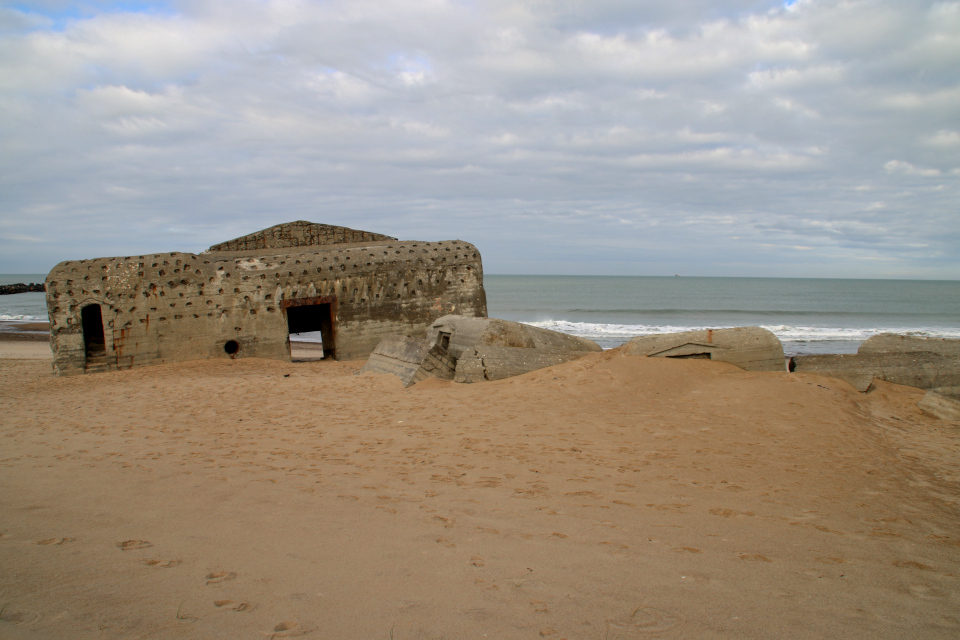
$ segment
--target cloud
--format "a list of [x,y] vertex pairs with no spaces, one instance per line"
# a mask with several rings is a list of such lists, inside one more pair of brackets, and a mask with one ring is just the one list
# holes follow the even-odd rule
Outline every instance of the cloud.
[[940,169],[930,168],[920,168],[915,166],[908,162],[897,160],[892,160],[884,164],[884,168],[888,174],[897,174],[897,173],[914,176],[933,177],[939,177],[941,173]]
[[[790,3],[744,0],[637,3],[624,0],[494,0],[403,3],[392,0],[205,0],[187,3],[51,2],[0,12],[0,223],[8,234],[44,239],[43,251],[0,257],[0,271],[42,271],[61,259],[177,249],[196,250],[277,222],[302,218],[380,231],[407,238],[462,238],[479,244],[490,273],[540,270],[737,275],[870,275],[867,258],[893,259],[906,273],[960,279],[958,200],[960,81],[960,2],[811,0]],[[774,247],[806,256],[781,272]],[[722,271],[731,254],[740,257],[736,273]]]

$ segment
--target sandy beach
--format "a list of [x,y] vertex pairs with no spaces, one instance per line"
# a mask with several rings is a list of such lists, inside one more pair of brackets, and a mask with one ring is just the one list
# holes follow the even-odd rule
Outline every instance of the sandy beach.
[[745,372],[723,363],[624,357],[616,350],[500,382],[466,385],[430,380],[405,390],[389,375],[356,374],[363,362],[202,361],[67,378],[53,378],[47,344],[0,341],[0,510],[0,638],[375,638],[399,640],[450,638],[553,639],[730,638],[957,638],[960,624],[960,425],[924,416],[915,405],[922,391],[882,383],[870,394],[859,394],[844,382],[811,375]]

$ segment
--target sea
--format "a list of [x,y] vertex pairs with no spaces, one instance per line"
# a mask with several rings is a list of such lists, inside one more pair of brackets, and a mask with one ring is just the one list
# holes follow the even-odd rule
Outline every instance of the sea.
[[[528,323],[535,326],[590,338],[605,348],[613,348],[636,336],[711,328],[761,326],[779,336],[786,355],[834,353],[855,353],[859,345],[871,335],[887,332],[918,336],[960,339],[960,281],[688,277],[488,275],[484,277],[489,316]],[[47,320],[44,293],[30,293],[0,296],[0,320]],[[42,282],[46,274],[0,274],[0,284]],[[319,341],[319,337],[301,333],[300,339]]]

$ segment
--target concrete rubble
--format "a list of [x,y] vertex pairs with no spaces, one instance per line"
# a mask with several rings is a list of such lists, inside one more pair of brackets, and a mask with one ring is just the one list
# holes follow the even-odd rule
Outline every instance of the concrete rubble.
[[455,357],[459,358],[462,352],[480,345],[553,351],[601,352],[602,348],[596,343],[589,339],[549,330],[522,323],[494,318],[480,317],[467,317],[463,315],[446,315],[434,321],[428,329],[428,338],[443,346]]
[[786,371],[786,363],[781,342],[772,332],[758,327],[736,327],[738,328],[712,329],[676,333],[641,336],[630,340],[623,348],[624,355],[691,359],[699,358],[731,363],[747,371]]
[[438,318],[428,329],[428,336],[438,344],[445,347],[457,360],[455,382],[469,383],[503,379],[577,359],[590,353],[601,352],[602,348],[591,340],[516,322],[493,318],[475,318],[453,315]]
[[520,323],[492,318],[477,318],[449,315],[436,320],[428,330],[428,338],[424,340],[394,336],[381,341],[362,370],[395,374],[408,386],[430,376],[466,383],[499,380],[577,359],[592,353],[601,352],[602,348],[593,341]]
[[553,351],[534,348],[504,347],[481,345],[462,352],[461,356],[457,361],[455,382],[470,383],[504,379],[532,371],[564,363],[584,357],[593,351]]
[[389,336],[381,340],[359,373],[370,371],[395,375],[403,382],[405,388],[431,377],[447,380],[454,380],[456,361],[442,347],[428,340],[401,336]]
[[855,354],[795,356],[790,360],[790,370],[799,373],[814,373],[845,380],[861,392],[866,392],[875,379],[897,384],[924,389],[960,386],[960,340],[936,338],[924,338],[891,334],[880,334],[870,338],[863,343]]

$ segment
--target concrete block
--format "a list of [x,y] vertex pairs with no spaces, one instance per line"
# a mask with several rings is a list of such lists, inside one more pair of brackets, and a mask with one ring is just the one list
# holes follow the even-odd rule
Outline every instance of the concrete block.
[[543,349],[481,345],[461,353],[461,357],[457,361],[455,382],[478,382],[504,379],[551,366],[557,365],[584,357],[594,351],[551,351]]
[[960,358],[960,340],[955,339],[910,336],[895,334],[885,333],[873,336],[864,341],[858,349],[858,354],[908,353],[921,352],[935,353],[945,357]]
[[431,377],[449,380],[454,379],[456,363],[443,348],[427,340],[402,336],[389,336],[381,340],[360,372],[372,371],[394,375],[401,379],[405,388]]
[[943,420],[960,421],[960,401],[941,395],[933,391],[928,391],[917,405],[923,412]]
[[479,317],[466,317],[462,315],[448,315],[433,321],[426,336],[447,349],[450,354],[458,359],[464,351],[483,345],[490,346],[533,349],[556,352],[566,351],[585,352],[599,352],[603,349],[591,340],[516,322],[493,318]]
[[874,379],[924,389],[960,385],[960,361],[929,352],[916,351],[903,353],[889,352],[859,354],[796,356],[791,359],[790,370],[799,373],[813,373],[843,379],[862,392],[867,390]]
[[772,332],[758,327],[739,327],[726,329],[712,329],[687,332],[642,336],[632,339],[623,348],[624,355],[675,358],[700,358],[731,363],[748,371],[787,371],[781,342]]

